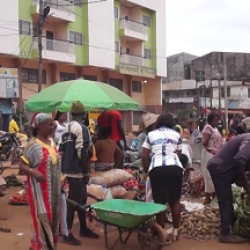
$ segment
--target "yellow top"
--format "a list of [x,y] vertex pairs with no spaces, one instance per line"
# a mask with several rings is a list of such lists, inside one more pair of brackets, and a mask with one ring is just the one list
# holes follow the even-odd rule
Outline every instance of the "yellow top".
[[[51,157],[52,163],[54,165],[58,164],[57,163],[57,151],[56,153],[54,143],[52,139],[50,139],[51,143],[51,145],[50,146],[44,143],[38,139],[35,139],[37,143],[41,145],[43,147],[47,149]],[[30,165],[29,160],[26,156],[22,155],[24,156],[21,156],[21,159],[28,165]]]
[[25,138],[28,137],[24,134],[20,133],[20,129],[18,125],[14,119],[12,119],[9,124],[9,132],[12,133],[17,133],[20,137],[21,138]]
[[91,134],[95,134],[95,123],[93,119],[89,119],[89,129]]

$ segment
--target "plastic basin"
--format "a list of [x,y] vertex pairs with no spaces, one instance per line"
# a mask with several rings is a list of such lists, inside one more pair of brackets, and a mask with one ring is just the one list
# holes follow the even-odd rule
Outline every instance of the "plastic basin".
[[156,214],[160,212],[165,211],[167,207],[163,205],[148,203],[137,201],[126,200],[116,199],[104,200],[106,201],[96,203],[90,206],[95,210],[97,215],[101,221],[125,228],[130,229],[138,226],[152,217]]

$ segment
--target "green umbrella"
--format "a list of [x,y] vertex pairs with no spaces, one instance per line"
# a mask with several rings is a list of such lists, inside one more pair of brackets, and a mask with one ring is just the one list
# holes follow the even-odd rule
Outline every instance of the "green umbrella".
[[96,108],[107,110],[138,110],[140,105],[130,97],[123,92],[116,88],[104,83],[92,81],[85,80],[81,78],[76,80],[61,82],[53,85],[43,90],[31,98],[25,104],[25,109],[29,111],[38,112],[51,112],[57,109],[65,112],[69,111],[73,101],[81,101],[85,106],[87,111],[90,111]]

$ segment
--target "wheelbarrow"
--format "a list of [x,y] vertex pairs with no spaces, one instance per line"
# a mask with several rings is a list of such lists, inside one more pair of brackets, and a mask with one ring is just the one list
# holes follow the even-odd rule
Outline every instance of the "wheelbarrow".
[[[148,203],[137,201],[126,200],[116,199],[110,199],[90,205],[90,211],[93,210],[91,214],[93,219],[103,224],[104,226],[104,231],[105,243],[106,249],[110,250],[113,249],[119,240],[122,244],[126,244],[133,232],[137,232],[137,236],[140,247],[141,250],[147,250],[151,249],[152,244],[157,248],[153,248],[159,250],[165,246],[170,244],[171,242],[167,240],[167,235],[164,229],[160,225],[155,222],[155,215],[166,210],[167,207],[163,205]],[[113,246],[109,246],[108,233],[108,226],[112,226],[118,229],[119,236]]]

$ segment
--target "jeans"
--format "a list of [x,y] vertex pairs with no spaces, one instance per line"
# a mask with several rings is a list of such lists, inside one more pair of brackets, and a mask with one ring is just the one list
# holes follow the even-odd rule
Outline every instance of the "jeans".
[[66,217],[67,219],[67,205],[65,193],[61,193],[60,202],[60,233],[63,235],[68,236],[67,222]]
[[233,227],[236,220],[236,216],[235,215],[233,205],[233,196],[231,186],[235,179],[236,173],[234,168],[227,170],[223,172],[217,169],[218,165],[211,163],[208,165],[208,169],[211,175],[211,177],[213,181],[214,186],[216,195],[218,199],[221,221],[221,235],[224,236],[229,234],[230,232],[230,225]]

